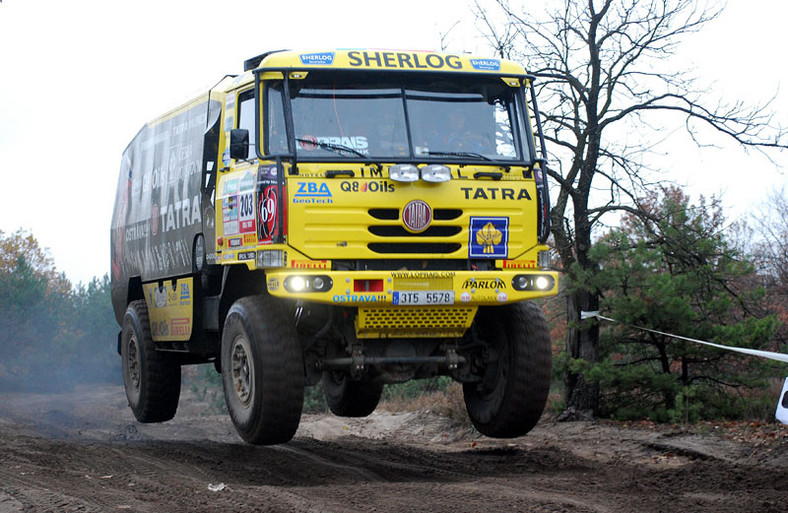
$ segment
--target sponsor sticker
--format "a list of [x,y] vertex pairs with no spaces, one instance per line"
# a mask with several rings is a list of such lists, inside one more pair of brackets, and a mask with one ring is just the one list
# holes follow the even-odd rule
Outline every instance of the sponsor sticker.
[[191,319],[187,318],[175,318],[170,320],[171,324],[171,328],[169,334],[172,337],[186,337],[190,336],[191,332]]
[[294,268],[313,269],[330,269],[330,265],[328,261],[324,260],[317,261],[309,260],[295,260],[295,259],[290,262],[290,267]]
[[254,200],[254,193],[249,192],[238,195],[239,209],[239,225],[241,233],[256,233]]
[[300,59],[302,64],[309,65],[332,65],[334,60],[334,52],[321,52],[323,53],[318,53],[300,54]]
[[509,217],[471,217],[469,231],[470,235],[469,246],[469,258],[506,258],[508,255],[508,235]]
[[390,275],[395,278],[435,279],[444,278],[453,278],[457,274],[453,271],[393,271]]
[[503,269],[527,269],[536,268],[536,260],[503,260]]
[[224,180],[223,185],[222,192],[224,196],[235,194],[238,190],[239,179],[231,179],[229,180]]
[[500,71],[500,60],[496,59],[470,59],[471,64],[474,69],[482,71]]
[[239,181],[239,192],[249,192],[254,190],[255,184],[255,176],[251,172],[247,172]]
[[188,304],[191,297],[190,291],[190,287],[188,282],[184,282],[180,284],[180,295],[181,305]]
[[223,231],[225,235],[234,235],[239,233],[238,214],[238,196],[230,196],[225,198],[222,203]]
[[469,278],[464,281],[462,287],[464,289],[506,289],[507,285],[505,281],[500,278],[479,279]]
[[271,243],[278,234],[278,211],[279,201],[276,186],[268,185],[262,192],[259,197],[258,214],[258,236],[261,242]]
[[297,182],[297,189],[293,197],[293,203],[310,204],[329,204],[333,203],[333,197],[327,183],[309,182]]
[[379,68],[424,70],[449,68],[459,70],[463,68],[462,61],[459,55],[444,55],[425,52],[351,51],[347,53],[350,67],[370,67]]
[[361,193],[372,192],[370,193],[379,192],[390,193],[395,191],[395,185],[384,180],[374,181],[357,181],[344,181],[340,183],[340,189],[345,192]]
[[382,302],[386,302],[386,295],[382,294],[345,294],[343,295],[334,295],[332,299],[333,303],[359,303]]

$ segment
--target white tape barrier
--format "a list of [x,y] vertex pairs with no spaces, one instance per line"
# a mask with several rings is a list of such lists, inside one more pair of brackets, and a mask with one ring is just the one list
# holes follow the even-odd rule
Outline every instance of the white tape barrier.
[[[601,316],[598,311],[591,311],[589,312],[581,312],[581,319],[586,319],[595,318],[615,323],[623,324],[639,330],[658,334],[721,349],[755,356],[788,363],[788,354],[729,346],[722,345],[681,336],[647,328],[627,324],[608,317]],[[783,424],[788,425],[788,379],[787,377],[778,402],[775,418]]]
[[598,311],[581,312],[581,319],[597,318],[611,322],[624,324],[640,330],[658,334],[675,338],[700,344],[726,350],[752,355],[783,362],[788,363],[788,354],[729,346],[722,345],[681,336],[656,330],[623,323],[614,319],[599,315]]

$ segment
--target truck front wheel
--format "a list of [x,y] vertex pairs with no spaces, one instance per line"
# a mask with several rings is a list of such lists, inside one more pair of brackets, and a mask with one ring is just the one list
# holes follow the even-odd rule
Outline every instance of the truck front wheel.
[[324,371],[323,376],[323,386],[327,404],[332,413],[341,417],[365,417],[371,414],[376,408],[382,395],[383,385],[366,381],[354,381],[345,372],[337,371]]
[[467,411],[475,427],[484,435],[496,438],[513,438],[526,434],[535,426],[542,414],[550,388],[551,376],[552,351],[548,325],[540,308],[533,303],[524,302],[497,307],[480,307],[475,323],[478,336],[486,342],[486,350],[474,358],[474,371],[481,374],[482,381],[478,383],[464,383],[463,388]]
[[135,300],[128,305],[124,318],[121,339],[122,369],[125,389],[129,405],[137,420],[144,423],[164,422],[173,418],[176,412],[179,399],[181,383],[181,366],[164,353],[156,351],[150,328],[147,307],[144,300]]
[[222,336],[221,355],[222,378],[226,403],[230,416],[237,431],[244,440],[252,444],[267,445],[287,442],[293,437],[299,425],[303,402],[305,382],[303,357],[294,328],[287,322],[288,314],[275,299],[269,296],[253,296],[240,299],[233,304],[227,315]]

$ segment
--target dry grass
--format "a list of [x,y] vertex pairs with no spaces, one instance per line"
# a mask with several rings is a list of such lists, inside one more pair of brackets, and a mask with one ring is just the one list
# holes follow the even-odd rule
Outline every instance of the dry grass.
[[381,409],[392,412],[415,411],[429,411],[451,419],[460,427],[470,427],[471,423],[466,411],[461,384],[453,382],[447,385],[445,391],[438,391],[424,394],[414,398],[404,398],[400,397],[388,399],[381,403]]

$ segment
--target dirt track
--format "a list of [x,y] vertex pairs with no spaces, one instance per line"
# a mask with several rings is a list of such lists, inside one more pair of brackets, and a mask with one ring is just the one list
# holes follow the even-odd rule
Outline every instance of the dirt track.
[[240,442],[227,416],[198,416],[201,406],[189,401],[188,393],[174,421],[157,425],[138,425],[127,408],[121,386],[99,390],[77,389],[74,393],[55,395],[16,394],[0,396],[0,513],[22,511],[139,511],[144,512],[225,511],[365,512],[369,511],[492,512],[655,512],[659,511],[784,512],[788,506],[788,430],[762,438],[731,439],[715,434],[690,434],[683,430],[624,429],[603,423],[542,423],[528,436],[506,442],[477,437],[427,412],[396,414],[377,412],[367,419],[341,419],[330,416],[305,416],[295,440],[283,446],[253,447]]

